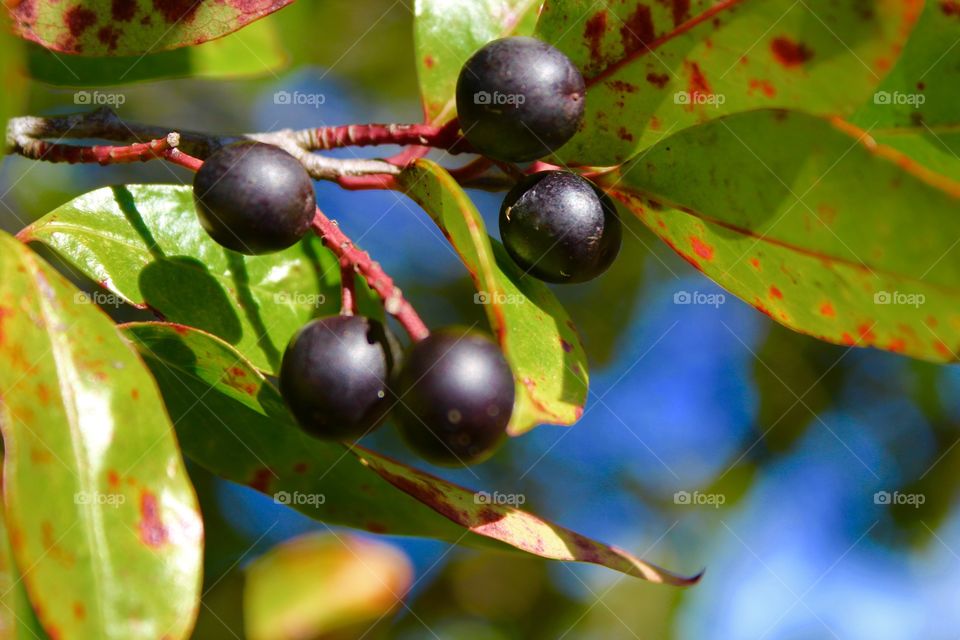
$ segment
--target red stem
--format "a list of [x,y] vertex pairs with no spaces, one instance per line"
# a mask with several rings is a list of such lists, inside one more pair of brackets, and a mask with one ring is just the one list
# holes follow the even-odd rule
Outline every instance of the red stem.
[[[460,134],[458,120],[454,120],[442,126],[422,124],[366,124],[323,127],[312,130],[310,134],[309,147],[315,150],[326,150],[350,146],[371,146],[388,144],[409,145],[447,149],[450,153],[471,152],[470,146]],[[405,150],[400,156],[412,152]],[[413,153],[423,153],[418,150]]]
[[203,163],[203,161],[187,154],[175,148],[168,150],[161,155],[166,160],[195,172],[199,170]]
[[357,299],[356,295],[355,286],[356,282],[354,266],[342,258],[340,262],[341,270],[341,290],[342,294],[341,309],[341,315],[346,315],[351,316],[358,313]]
[[429,330],[394,282],[368,254],[356,247],[340,229],[338,225],[325,216],[318,207],[312,226],[324,243],[342,261],[355,266],[356,270],[364,277],[370,287],[381,297],[386,311],[395,317],[414,341],[419,341],[429,335]]
[[466,181],[480,176],[491,167],[494,165],[493,161],[485,157],[480,157],[458,168],[449,170],[450,175],[459,182]]
[[111,145],[83,146],[52,143],[41,140],[32,141],[30,151],[33,157],[47,162],[88,163],[96,163],[104,165],[138,162],[144,162],[163,156],[172,151],[177,151],[174,147],[179,140],[175,133],[166,137],[143,143],[136,143],[128,145]]

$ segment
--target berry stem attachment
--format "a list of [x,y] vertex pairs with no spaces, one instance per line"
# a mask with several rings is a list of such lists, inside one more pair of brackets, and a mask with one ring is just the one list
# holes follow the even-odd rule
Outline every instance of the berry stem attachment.
[[415,342],[421,340],[429,335],[429,330],[409,302],[404,298],[400,289],[394,283],[377,262],[373,261],[367,253],[356,247],[335,222],[326,217],[318,207],[312,225],[314,230],[327,246],[338,258],[341,262],[353,265],[357,272],[364,277],[368,284],[381,298],[387,313],[392,314]]
[[341,270],[341,315],[349,316],[356,315],[358,311],[357,301],[355,287],[356,282],[354,266],[342,258],[340,262]]

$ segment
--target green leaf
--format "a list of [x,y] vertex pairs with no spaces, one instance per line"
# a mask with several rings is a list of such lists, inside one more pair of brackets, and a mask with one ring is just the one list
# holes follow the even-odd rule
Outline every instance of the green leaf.
[[932,170],[960,181],[960,113],[956,110],[957,71],[960,66],[960,49],[955,45],[960,38],[960,22],[946,3],[928,2],[897,63],[876,92],[851,119],[853,123],[867,130],[878,142],[893,147]]
[[447,517],[477,534],[499,540],[524,551],[555,560],[586,562],[602,565],[632,576],[655,582],[681,586],[695,584],[702,574],[691,577],[683,577],[649,564],[618,548],[607,546],[541,519],[535,515],[490,501],[488,496],[447,482],[430,474],[407,467],[387,458],[355,448],[354,453],[366,464],[395,486],[419,499]]
[[201,466],[226,479],[248,485],[313,518],[378,533],[429,537],[457,544],[503,548],[503,544],[545,558],[596,563],[635,576],[671,584],[688,584],[697,579],[681,578],[647,564],[622,550],[607,546],[519,510],[489,504],[488,494],[472,492],[358,446],[348,448],[308,437],[296,427],[277,390],[233,348],[217,338],[186,327],[161,323],[134,323],[123,326],[126,334],[137,345],[161,388],[185,454]]
[[546,0],[537,27],[537,35],[567,53],[587,78],[586,117],[581,131],[557,153],[565,162],[590,165],[612,165],[622,162],[668,134],[723,115],[763,107],[797,108],[820,114],[849,115],[866,100],[895,61],[916,20],[922,4],[916,1],[870,0],[863,2],[806,3],[789,0],[693,0],[689,2],[653,2],[649,0],[628,0],[614,5],[586,0]]
[[42,624],[50,636],[125,640],[188,637],[195,616],[199,593],[202,549],[202,524],[195,497],[156,386],[133,349],[125,343],[108,317],[81,297],[66,280],[15,239],[0,234],[0,423],[5,447],[3,499],[14,556]]
[[955,214],[960,196],[960,184],[922,169],[891,149],[878,146],[862,132],[844,123],[797,112],[762,110],[715,120],[672,136],[606,179],[604,187],[634,212],[682,256],[721,285],[789,328],[838,344],[870,346],[935,361],[953,361],[960,346],[960,265],[954,252],[960,232],[960,219]]
[[431,216],[455,248],[471,275],[478,291],[477,302],[483,304],[490,324],[510,364],[517,382],[517,399],[509,430],[516,436],[543,422],[566,425],[576,422],[582,414],[588,387],[587,358],[574,326],[563,307],[545,284],[523,273],[507,255],[501,245],[488,236],[482,219],[468,196],[444,169],[431,161],[421,160],[399,176],[402,189]]
[[58,0],[22,0],[9,8],[17,35],[56,52],[92,56],[136,56],[198,44],[226,35],[289,4],[293,0],[266,0],[251,3],[247,0],[199,0],[187,2],[148,2],[135,0],[114,0],[109,3],[99,0],[81,0],[69,3]]
[[460,69],[471,55],[489,41],[502,37],[532,34],[541,0],[415,0],[415,44],[420,88],[427,122],[437,124],[449,121],[456,115],[455,88]]
[[21,232],[20,239],[47,244],[74,267],[130,304],[151,308],[169,320],[202,329],[229,341],[263,370],[274,371],[292,334],[311,318],[336,312],[339,307],[339,266],[333,255],[312,234],[290,249],[270,255],[246,257],[223,248],[210,239],[197,220],[190,186],[155,185],[129,185],[95,190],[66,203]]
[[341,637],[360,637],[368,625],[383,618],[396,606],[412,584],[413,568],[404,553],[394,545],[331,532],[305,535],[277,546],[256,560],[247,568],[243,603],[246,634],[250,640],[297,640],[337,634]]
[[12,554],[11,543],[4,516],[0,511],[0,638],[7,640],[47,640],[48,638],[36,618],[31,606],[24,586],[21,572],[17,568]]
[[[67,57],[32,44],[28,48],[28,71],[32,78],[54,85],[78,87],[103,87],[128,83],[180,77],[207,78],[232,78],[265,74],[281,68],[287,60],[275,23],[264,19],[221,39],[194,46],[142,56],[124,56],[105,58]],[[81,104],[86,96],[78,95],[73,101]]]

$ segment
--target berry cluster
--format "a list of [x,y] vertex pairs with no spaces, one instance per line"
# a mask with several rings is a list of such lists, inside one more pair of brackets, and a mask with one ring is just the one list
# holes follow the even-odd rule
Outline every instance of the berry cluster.
[[[464,136],[477,151],[497,160],[520,162],[541,158],[560,148],[576,133],[583,118],[585,106],[585,83],[582,74],[561,51],[532,37],[510,37],[489,42],[466,62],[459,75],[456,93],[458,113]],[[621,245],[621,225],[612,200],[593,184],[570,171],[547,171],[534,174],[518,183],[507,195],[501,208],[499,222],[501,237],[510,256],[526,273],[552,283],[583,282],[602,274],[614,260]]]
[[[515,381],[498,344],[485,335],[457,327],[443,328],[414,343],[403,355],[395,338],[379,321],[346,313],[312,320],[293,337],[284,355],[279,378],[282,396],[305,432],[322,439],[353,441],[374,430],[391,414],[408,442],[422,456],[438,464],[471,464],[489,457],[504,438],[514,405]],[[458,78],[456,96],[462,134],[477,152],[503,162],[526,162],[554,152],[575,134],[583,118],[585,91],[583,76],[562,52],[533,38],[515,37],[490,42],[467,61]],[[519,181],[507,194],[500,209],[499,228],[507,252],[524,272],[552,283],[585,282],[604,272],[616,258],[621,242],[621,227],[614,203],[595,184],[568,170],[539,171]],[[200,222],[216,242],[232,250],[253,255],[281,250],[299,242],[311,225],[316,206],[312,180],[298,160],[276,146],[246,140],[223,147],[208,157],[194,178],[194,194]]]

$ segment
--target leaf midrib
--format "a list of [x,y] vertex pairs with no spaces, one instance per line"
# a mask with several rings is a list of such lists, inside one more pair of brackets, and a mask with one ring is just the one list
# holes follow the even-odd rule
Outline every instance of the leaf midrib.
[[841,265],[873,275],[878,275],[897,280],[919,283],[925,286],[934,288],[956,296],[960,296],[960,287],[954,287],[921,279],[915,276],[900,273],[883,268],[872,266],[865,261],[859,262],[802,247],[788,242],[708,215],[672,201],[658,194],[620,185],[608,191],[650,198],[676,212],[696,218],[708,224],[717,226],[754,239],[758,242],[778,247],[831,264]]

